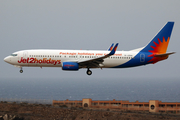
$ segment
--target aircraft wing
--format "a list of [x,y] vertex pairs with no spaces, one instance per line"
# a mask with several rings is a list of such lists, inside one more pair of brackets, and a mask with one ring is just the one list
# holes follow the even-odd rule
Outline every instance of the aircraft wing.
[[99,67],[103,66],[104,59],[115,54],[116,50],[118,46],[118,42],[114,47],[115,48],[111,49],[110,53],[101,57],[91,59],[80,61],[78,61],[79,67],[82,68],[101,68]]

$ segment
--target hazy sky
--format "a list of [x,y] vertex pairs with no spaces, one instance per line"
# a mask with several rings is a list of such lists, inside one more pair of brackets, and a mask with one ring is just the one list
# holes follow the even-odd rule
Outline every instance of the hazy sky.
[[[153,0],[149,1],[141,0],[66,0],[32,0],[28,1],[20,0],[0,0],[0,61],[0,78],[56,78],[76,78],[93,79],[104,78],[108,79],[115,78],[119,79],[124,78],[131,78],[135,79],[140,78],[164,78],[162,79],[171,78],[180,78],[180,62],[179,64],[180,56],[180,47],[179,49],[180,41],[178,36],[180,31],[180,0]],[[81,50],[79,49],[94,50],[105,50],[113,43],[119,43],[118,50],[129,50],[145,46],[164,25],[168,21],[174,21],[175,23],[168,49],[169,52],[178,52],[175,54],[170,56],[167,60],[159,62],[154,65],[150,65],[132,68],[120,69],[92,69],[93,73],[90,77],[86,73],[86,69],[82,69],[77,72],[72,72],[62,71],[61,68],[33,68],[23,67],[24,73],[20,75],[19,69],[9,64],[5,63],[3,59],[7,56],[16,51],[27,49],[36,49],[40,48],[57,49],[74,49]]]

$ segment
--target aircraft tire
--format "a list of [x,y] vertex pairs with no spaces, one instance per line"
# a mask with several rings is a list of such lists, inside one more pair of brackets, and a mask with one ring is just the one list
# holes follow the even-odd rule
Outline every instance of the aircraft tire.
[[91,75],[92,73],[92,71],[91,70],[87,70],[87,75]]
[[23,70],[20,70],[20,73],[23,73]]

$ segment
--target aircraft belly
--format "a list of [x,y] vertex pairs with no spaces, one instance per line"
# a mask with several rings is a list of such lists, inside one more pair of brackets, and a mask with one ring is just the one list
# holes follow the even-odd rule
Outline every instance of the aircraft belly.
[[35,64],[30,64],[27,66],[31,67],[35,67],[33,66],[40,67],[61,67],[61,64],[55,64],[57,65],[51,64],[45,64],[33,63]]

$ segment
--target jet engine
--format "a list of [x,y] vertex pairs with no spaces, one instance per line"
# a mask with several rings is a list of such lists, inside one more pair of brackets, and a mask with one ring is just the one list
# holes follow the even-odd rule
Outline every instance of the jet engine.
[[62,70],[76,71],[79,70],[79,64],[75,62],[63,62],[62,65]]

